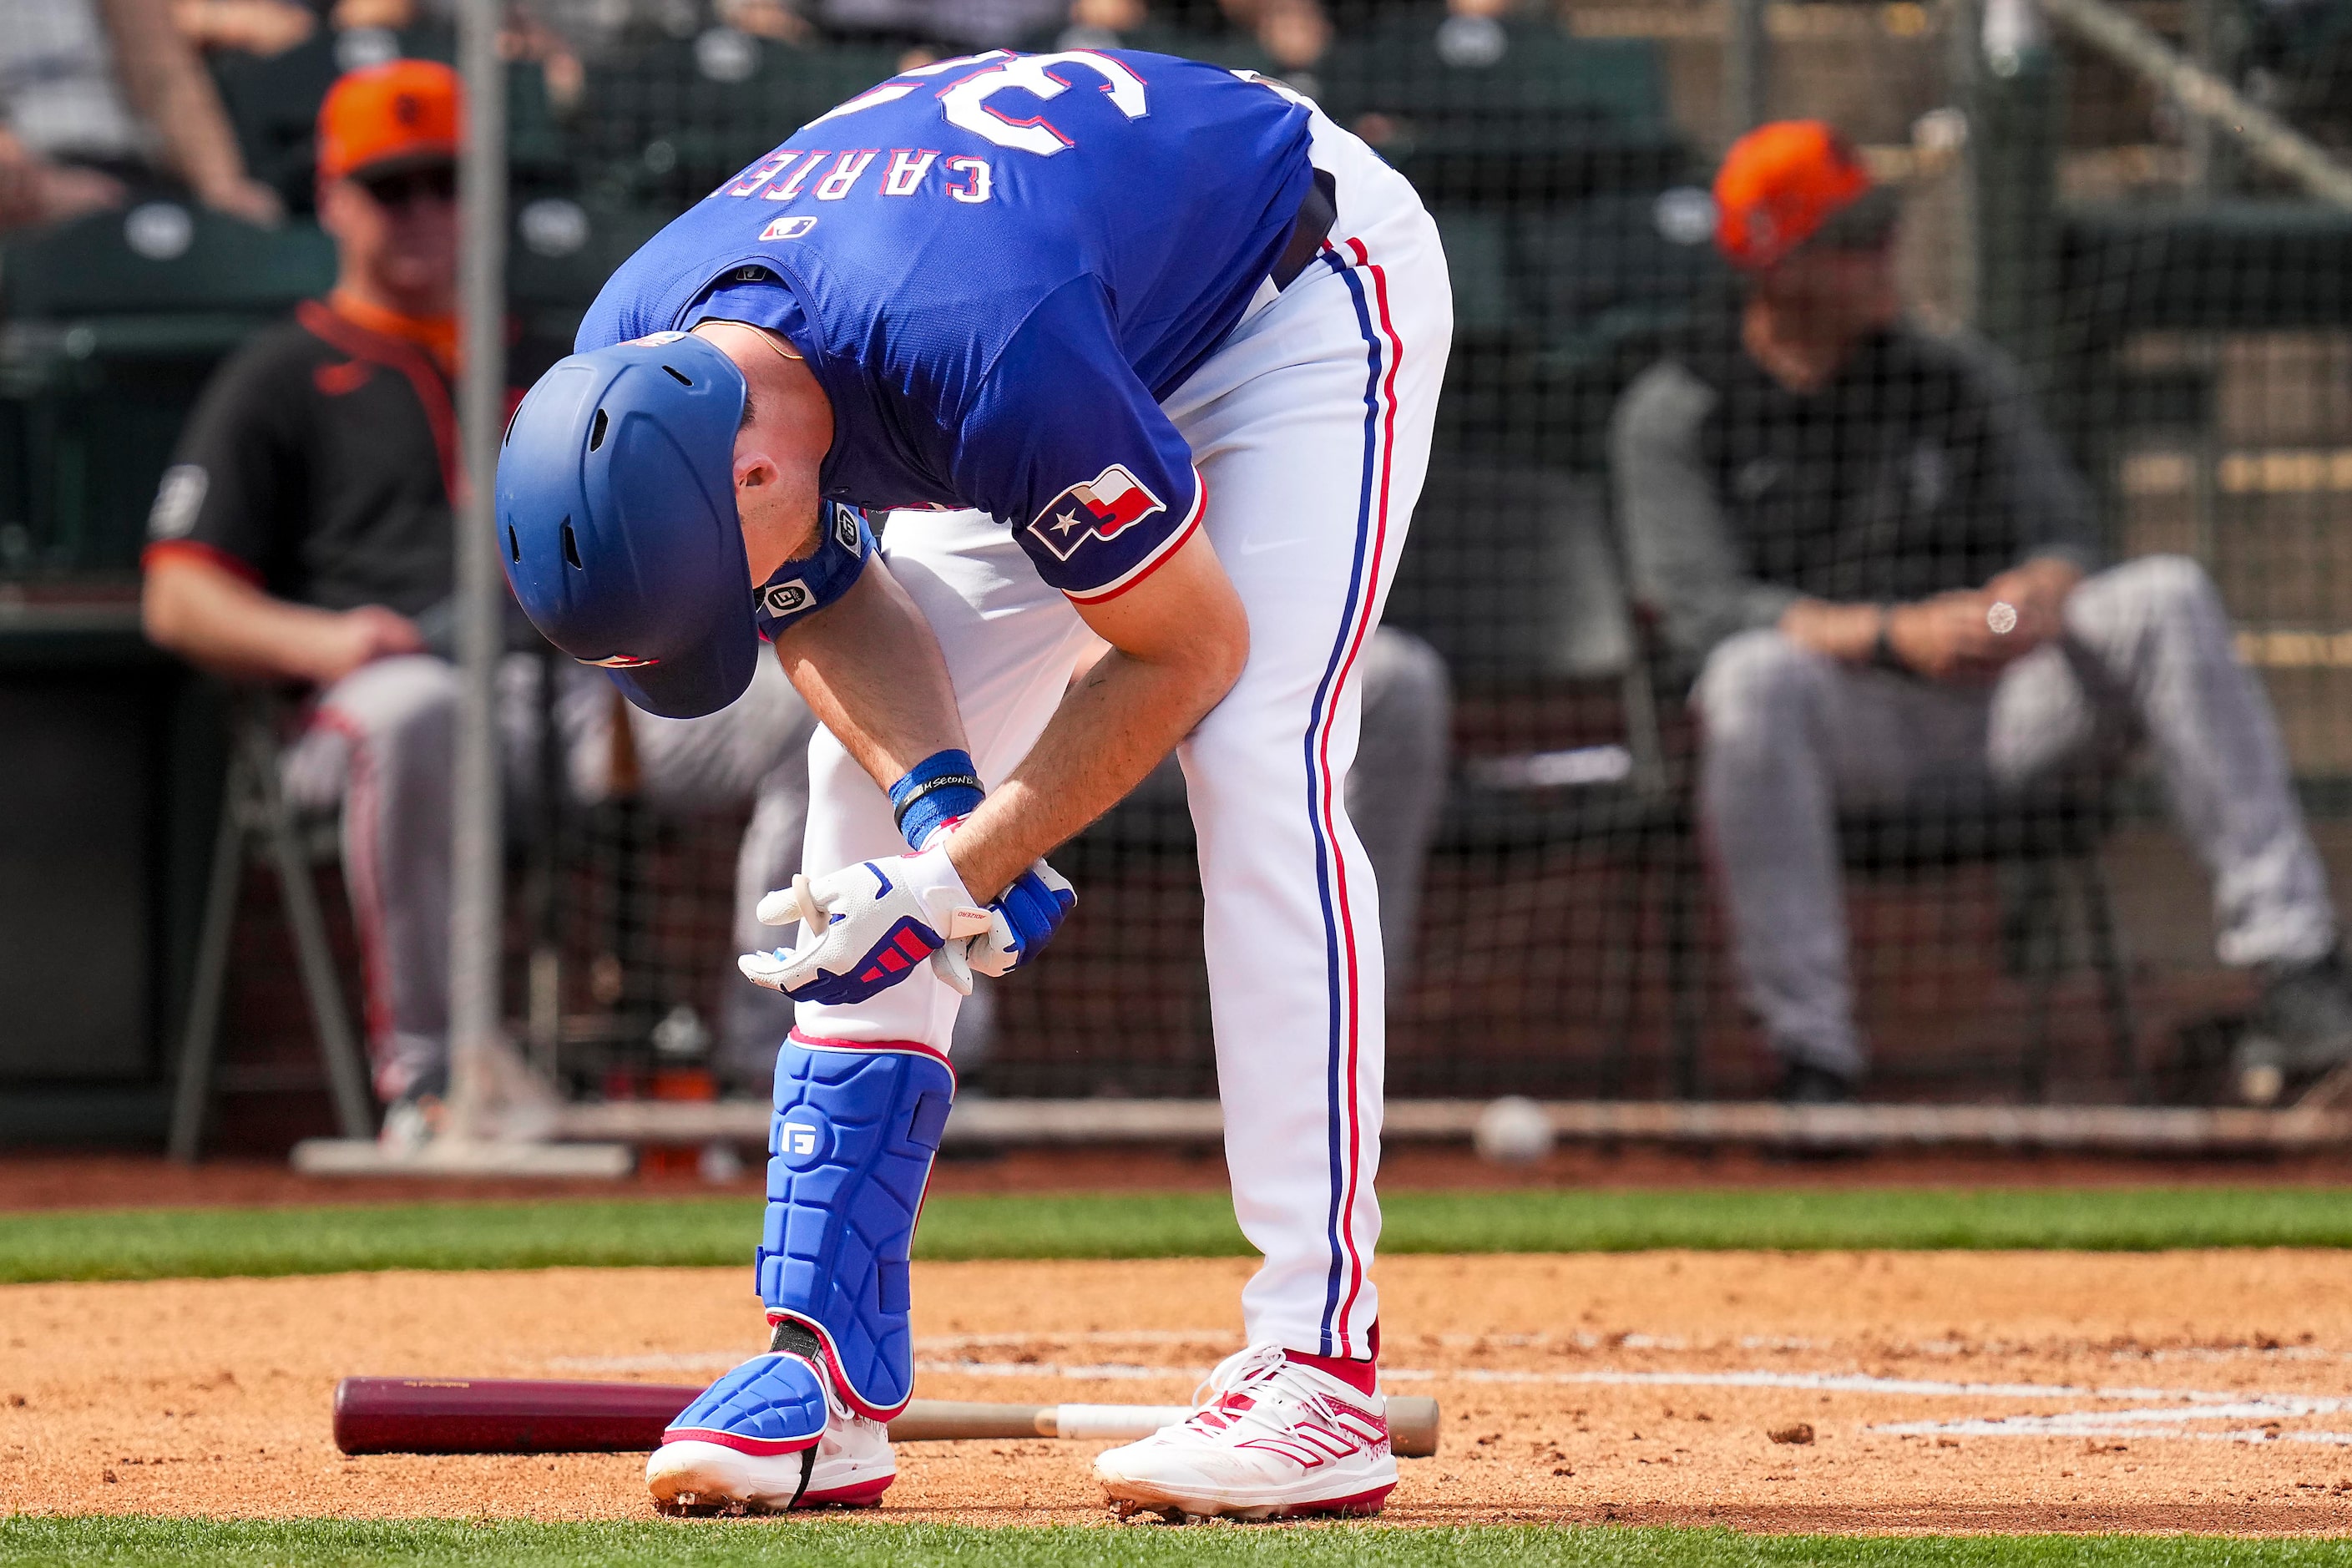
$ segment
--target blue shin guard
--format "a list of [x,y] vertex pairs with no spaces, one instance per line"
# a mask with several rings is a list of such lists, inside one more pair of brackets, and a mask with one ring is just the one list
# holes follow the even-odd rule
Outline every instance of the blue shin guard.
[[827,1424],[828,1405],[817,1370],[809,1361],[793,1354],[771,1353],[744,1363],[722,1376],[674,1419],[663,1435],[663,1443],[705,1440],[756,1456],[769,1456],[807,1449],[818,1442]]
[[756,1268],[759,1290],[772,1322],[798,1322],[813,1331],[844,1402],[860,1415],[886,1421],[903,1408],[912,1391],[908,1255],[914,1226],[954,1092],[954,1075],[943,1058],[918,1045],[813,1042],[796,1033],[780,1050],[775,1078],[766,1214]]

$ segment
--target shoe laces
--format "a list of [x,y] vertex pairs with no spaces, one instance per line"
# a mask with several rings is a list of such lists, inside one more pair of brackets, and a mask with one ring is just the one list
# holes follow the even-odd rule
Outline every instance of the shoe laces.
[[1229,1399],[1257,1385],[1274,1385],[1265,1392],[1278,1392],[1285,1401],[1303,1406],[1320,1422],[1337,1426],[1339,1419],[1330,1398],[1309,1380],[1290,1374],[1297,1370],[1279,1343],[1251,1345],[1222,1361],[1194,1390],[1196,1410],[1184,1425],[1202,1436],[1217,1436],[1244,1423],[1277,1430],[1284,1424],[1268,1413],[1266,1399],[1255,1395],[1245,1409],[1228,1408]]

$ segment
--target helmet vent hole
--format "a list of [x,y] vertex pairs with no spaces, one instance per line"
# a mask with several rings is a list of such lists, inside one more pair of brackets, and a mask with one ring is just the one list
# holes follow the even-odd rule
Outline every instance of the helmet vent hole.
[[588,448],[592,452],[600,449],[605,438],[608,426],[608,418],[604,410],[600,408],[595,412],[592,423]]
[[509,549],[510,561],[520,564],[520,557],[519,540],[516,529],[510,524],[507,528],[507,538]]
[[573,529],[568,518],[561,524],[561,536],[564,559],[572,567],[583,569]]
[[687,375],[671,366],[664,364],[663,369],[674,379],[683,385],[690,387],[694,384]]

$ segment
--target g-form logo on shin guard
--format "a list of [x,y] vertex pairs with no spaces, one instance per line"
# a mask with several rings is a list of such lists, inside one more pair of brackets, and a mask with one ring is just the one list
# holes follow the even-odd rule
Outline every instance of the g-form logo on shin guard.
[[777,1154],[790,1169],[806,1171],[823,1163],[834,1152],[834,1130],[828,1119],[813,1107],[803,1106],[786,1112],[776,1127]]

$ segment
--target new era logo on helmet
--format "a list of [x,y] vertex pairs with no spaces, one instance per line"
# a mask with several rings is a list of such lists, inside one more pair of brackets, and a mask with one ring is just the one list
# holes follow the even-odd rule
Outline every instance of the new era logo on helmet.
[[658,662],[655,659],[625,654],[618,654],[597,659],[583,659],[577,662],[599,668],[632,668],[651,667]]
[[1028,531],[1060,560],[1067,562],[1089,539],[1110,540],[1145,518],[1166,510],[1164,503],[1120,464],[1112,464],[1090,481],[1072,486],[1053,500],[1032,523]]
[[659,346],[677,342],[688,336],[688,332],[677,331],[663,331],[628,341],[626,346]]
[[789,616],[807,608],[814,603],[814,595],[802,580],[796,579],[788,582],[771,585],[761,595],[762,606],[770,616],[780,618]]

